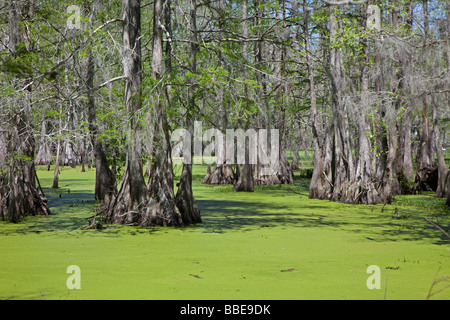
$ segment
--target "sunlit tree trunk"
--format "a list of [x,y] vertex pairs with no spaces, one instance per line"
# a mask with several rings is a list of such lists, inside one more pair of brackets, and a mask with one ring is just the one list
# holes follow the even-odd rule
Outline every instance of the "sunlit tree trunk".
[[322,158],[322,143],[323,139],[321,130],[319,128],[319,120],[320,122],[317,106],[316,95],[316,91],[311,54],[311,49],[309,37],[309,17],[307,9],[307,0],[303,0],[304,24],[304,35],[306,54],[305,52],[308,72],[309,88],[309,95],[311,107],[310,108],[310,118],[313,137],[313,147],[314,145],[313,161],[314,167],[309,190],[309,194],[310,198],[318,198],[320,199],[324,198],[326,192],[324,189],[329,186],[325,180],[324,175],[324,168]]
[[[176,203],[174,191],[170,141],[166,115],[165,94],[165,87],[162,85],[156,85],[153,107],[153,116],[154,130],[152,146],[150,175],[148,184],[148,188],[152,197],[158,202],[159,210],[151,218],[152,224],[177,226],[190,223],[184,222]],[[168,77],[164,73],[164,55],[163,38],[165,18],[164,15],[163,0],[155,0],[154,5],[153,35],[152,70],[152,77],[158,82],[164,83],[164,77]]]
[[101,143],[98,139],[98,127],[96,121],[96,113],[94,92],[92,91],[94,87],[94,82],[95,64],[91,48],[88,52],[87,73],[87,77],[86,81],[88,94],[88,118],[90,137],[93,148],[93,152],[95,160],[96,179],[95,182],[95,198],[98,200],[105,201],[104,205],[107,205],[116,191],[115,188],[115,177],[109,167],[107,159]]
[[[236,181],[236,177],[231,164],[225,162],[227,160],[225,141],[223,147],[218,150],[215,150],[217,159],[216,163],[211,172],[208,179],[204,178],[204,183],[209,184],[234,184]],[[219,89],[217,93],[218,97],[219,108],[218,112],[219,114],[219,124],[223,133],[228,129],[229,122],[227,115],[227,110],[225,90]],[[221,40],[225,38],[226,19],[227,19],[226,15],[227,9],[225,0],[219,0],[219,22],[218,20],[219,28],[219,39]],[[225,54],[219,51],[219,66],[228,71],[228,68]]]
[[[245,144],[245,162],[239,169],[239,176],[233,190],[237,191],[254,192],[254,186],[252,164],[250,164],[249,150],[248,143],[244,142]],[[242,5],[242,34],[245,39],[247,39],[249,35],[248,24],[248,0],[243,0]],[[245,63],[248,63],[248,45],[245,41],[242,45],[242,55]],[[249,96],[249,90],[247,85],[245,83],[244,90],[244,94],[248,102]],[[245,64],[243,72],[244,76],[244,80],[247,80],[248,78],[247,66]]]
[[124,74],[126,78],[125,83],[125,105],[128,118],[127,121],[127,157],[125,170],[121,187],[116,198],[112,201],[107,213],[107,219],[113,223],[132,224],[142,224],[142,212],[145,212],[148,198],[148,191],[144,180],[141,159],[141,127],[137,117],[137,113],[141,107],[141,94],[142,72],[141,60],[140,21],[140,0],[122,0],[123,28],[123,64]]
[[[191,161],[190,163],[183,163],[183,168],[176,196],[176,204],[181,214],[183,222],[187,224],[201,222],[200,211],[194,198],[192,187],[192,173],[193,167],[192,163],[193,159],[193,143],[191,143],[188,150],[184,150],[184,152],[189,152]],[[197,66],[196,55],[198,51],[197,36],[196,11],[197,7],[196,0],[190,0],[190,43],[190,66],[191,72],[196,73],[197,71]],[[192,77],[190,80],[190,89],[188,97],[189,101],[188,107],[186,111],[186,121],[185,121],[189,134],[194,137],[193,117],[195,106],[195,94],[196,86],[195,81]]]
[[169,226],[179,226],[185,224],[175,202],[172,166],[170,150],[170,142],[166,118],[164,102],[165,92],[164,79],[163,32],[164,28],[164,9],[162,0],[155,0],[154,5],[152,66],[152,76],[159,84],[155,90],[153,113],[154,132],[152,145],[150,174],[148,184],[144,180],[142,161],[142,140],[143,131],[139,119],[139,114],[142,104],[142,67],[140,21],[141,13],[141,5],[139,0],[123,0],[122,5],[123,12],[124,74],[126,78],[125,91],[125,102],[128,118],[127,162],[122,184],[117,196],[113,199],[107,213],[107,219],[114,223],[145,226],[154,225]]
[[[29,97],[32,89],[29,85],[27,91],[17,97],[13,97],[8,106],[3,106],[9,109],[9,122],[1,135],[2,141],[0,144],[6,147],[5,163],[7,172],[2,174],[0,178],[0,192],[2,193],[0,197],[2,217],[5,211],[10,222],[18,223],[24,215],[46,215],[50,214],[48,203],[44,195],[39,193],[36,185],[35,152],[35,141],[31,119],[31,113],[32,107]],[[22,9],[19,3],[13,1],[7,4],[9,11],[9,24],[10,30],[9,43],[10,55],[12,59],[16,59],[21,53],[18,48],[22,38],[20,21]]]

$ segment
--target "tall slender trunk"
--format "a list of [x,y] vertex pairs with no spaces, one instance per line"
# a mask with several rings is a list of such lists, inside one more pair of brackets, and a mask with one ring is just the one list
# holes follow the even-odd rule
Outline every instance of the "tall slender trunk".
[[[191,143],[189,149],[190,150],[183,150],[190,153],[190,163],[183,163],[183,168],[176,196],[176,205],[180,211],[183,222],[187,224],[201,222],[200,211],[193,196],[192,183],[192,171],[193,167],[192,163],[193,157],[193,143]],[[190,0],[190,19],[189,24],[190,28],[190,66],[191,72],[196,73],[197,71],[197,66],[196,55],[198,51],[197,36],[196,11],[197,7],[196,0]],[[193,116],[195,108],[195,92],[196,88],[195,81],[192,77],[190,80],[190,87],[188,99],[188,106],[186,112],[186,121],[185,121],[189,134],[193,137],[194,135]]]
[[[418,174],[422,170],[433,167],[434,165],[434,159],[432,147],[432,136],[430,127],[429,106],[429,102],[426,95],[423,98],[423,106],[421,114],[422,126],[421,128],[420,143],[418,159]],[[429,23],[428,2],[427,0],[423,0],[424,31],[423,39],[425,44],[427,42],[429,33]]]
[[447,181],[450,177],[450,171],[447,167],[445,161],[442,149],[442,144],[440,131],[438,121],[439,123],[438,112],[438,104],[434,95],[432,98],[432,108],[433,108],[432,112],[433,126],[435,146],[437,158],[437,162],[438,178],[436,191],[435,196],[440,198],[445,197],[448,191],[447,188],[448,188]]
[[[98,139],[98,128],[96,118],[95,96],[93,91],[94,87],[95,65],[95,61],[91,46],[91,42],[87,52],[86,81],[86,87],[88,99],[88,118],[90,139],[93,147],[93,152],[95,160],[96,179],[95,184],[95,199],[103,201],[105,206],[107,206],[112,198],[117,192],[116,185],[115,176],[109,167],[105,152],[103,151],[103,147],[101,143]],[[90,24],[92,25],[92,21],[94,17],[95,11],[91,12]],[[86,5],[86,8],[89,12],[89,6]]]
[[[410,181],[414,180],[414,172],[412,155],[411,142],[411,123],[412,111],[410,108],[406,108],[402,118],[401,129],[401,169],[399,178],[402,186],[402,192],[405,192],[409,193],[410,185]],[[413,0],[409,0],[406,4],[407,4],[407,15],[405,19],[406,28],[410,33],[413,28]]]
[[36,166],[37,165],[51,165],[52,161],[52,157],[51,153],[48,139],[47,134],[47,126],[48,124],[46,120],[44,119],[41,124],[41,134],[39,140],[39,147],[35,161]]
[[[204,183],[209,184],[235,184],[236,180],[235,172],[234,174],[231,164],[226,163],[227,156],[226,155],[226,142],[224,138],[223,148],[216,150],[215,149],[217,158],[216,163],[208,179],[207,180],[205,175]],[[219,90],[218,94],[219,114],[219,122],[222,127],[223,134],[229,125],[227,114],[226,97],[225,98],[226,90]],[[226,0],[219,0],[219,12],[220,16],[218,21],[219,25],[219,36],[220,40],[225,39],[226,23]],[[219,66],[228,71],[228,67],[225,54],[220,51],[219,54]]]
[[[374,203],[384,202],[384,200],[377,191],[374,183],[376,173],[372,165],[371,152],[372,146],[367,133],[370,132],[370,127],[367,116],[367,112],[357,112],[357,118],[359,134],[359,154],[358,162],[356,166],[356,170],[355,179],[351,183],[354,189],[352,203],[376,204]],[[362,61],[361,78],[360,106],[361,110],[369,110],[370,106],[369,95],[369,75],[370,49],[369,40],[366,36],[362,41],[364,45],[364,61]]]
[[[450,23],[448,23],[450,20],[450,2],[447,2],[446,9],[446,11],[447,29],[445,33],[448,40],[450,37]],[[450,205],[450,172],[447,176],[447,180],[446,185],[447,189],[446,196],[446,203],[449,207]],[[447,69],[448,71],[450,68],[450,46],[447,46],[447,48],[444,53],[445,57],[445,61]],[[445,93],[445,99],[446,103],[447,111],[450,107],[450,95],[447,91],[447,93]],[[441,146],[438,147],[441,148]]]
[[321,140],[323,139],[321,132],[319,129],[319,121],[320,121],[317,107],[315,83],[311,56],[311,49],[309,37],[309,15],[307,9],[307,0],[303,0],[304,24],[304,33],[307,67],[308,71],[309,89],[309,95],[311,107],[310,110],[310,118],[313,137],[313,144],[314,148],[313,159],[313,163],[314,167],[310,185],[309,194],[309,198],[319,198],[323,197],[325,185],[324,172],[321,149],[322,150]]
[[[349,182],[353,180],[354,171],[353,170],[353,160],[349,138],[349,127],[347,117],[347,112],[342,95],[345,91],[346,87],[343,67],[343,53],[340,48],[335,47],[330,50],[330,74],[332,106],[333,121],[332,128],[333,150],[332,159],[332,177],[331,181],[333,188],[331,199],[335,201],[339,201],[350,202],[352,195],[347,193]],[[340,14],[332,9],[330,17],[330,41],[334,42],[339,38],[340,18]]]
[[[394,53],[396,64],[396,68],[391,77],[390,91],[395,93],[397,97],[390,101],[390,107],[392,108],[387,129],[387,140],[388,140],[386,161],[384,169],[384,175],[383,177],[382,192],[387,203],[391,201],[392,197],[401,193],[400,184],[398,180],[399,174],[399,170],[401,170],[400,153],[400,143],[399,139],[400,125],[397,118],[402,102],[401,96],[403,88],[403,64],[401,55],[397,50]],[[393,3],[392,24],[397,31],[400,28],[402,23],[400,9],[396,0]]]
[[[154,127],[154,131],[152,147],[152,162],[148,187],[149,191],[158,202],[160,212],[152,218],[155,224],[162,225],[172,225],[176,226],[190,223],[184,222],[179,210],[176,205],[173,182],[173,170],[172,168],[170,140],[166,115],[166,106],[163,100],[165,85],[158,85],[155,91],[156,95],[153,107]],[[163,44],[164,16],[163,0],[155,0],[154,5],[153,34],[152,73],[152,77],[160,83],[164,83],[167,76],[164,71],[164,48]]]
[[59,170],[60,160],[61,144],[61,140],[62,139],[58,138],[57,145],[57,152],[55,162],[55,166],[53,178],[52,188],[56,189],[59,188]]
[[96,180],[95,181],[95,199],[103,201],[107,204],[115,193],[115,177],[112,171],[110,170],[106,156],[101,143],[98,139],[98,127],[96,121],[95,97],[93,91],[94,83],[95,64],[91,48],[88,51],[87,74],[87,78],[86,82],[88,94],[88,118],[90,138],[93,148],[93,152],[95,159]]
[[[256,79],[259,86],[256,90],[258,113],[256,117],[255,126],[259,136],[261,129],[269,129],[269,115],[268,78],[265,71],[265,67],[267,67],[267,45],[266,41],[259,41],[255,43],[254,52],[256,68]],[[266,185],[279,184],[281,183],[276,174],[275,170],[269,170],[260,156],[260,151],[266,155],[268,151],[263,149],[265,148],[269,149],[270,145],[267,141],[266,145],[258,144],[258,151],[257,164],[252,166],[254,185]],[[254,5],[255,15],[256,37],[262,37],[264,30],[264,20],[266,16],[265,8],[265,0],[255,0]]]
[[142,212],[150,213],[153,207],[147,206],[148,192],[144,179],[141,158],[141,128],[138,118],[138,113],[141,107],[141,90],[142,76],[140,32],[141,28],[140,19],[141,17],[140,0],[122,0],[123,27],[123,67],[126,78],[125,83],[125,105],[128,118],[127,125],[127,157],[125,170],[121,187],[116,197],[112,200],[110,205],[106,214],[107,219],[113,223],[132,224],[144,224]]
[[[279,144],[280,142],[279,151],[279,169],[277,173],[277,176],[281,184],[293,184],[293,173],[289,165],[286,152],[286,109],[289,104],[288,91],[288,79],[286,75],[287,70],[286,69],[287,49],[283,42],[287,40],[284,36],[281,36],[281,50],[279,50],[279,70],[278,74],[280,78],[280,88],[279,90],[280,100],[278,116]],[[279,34],[283,35],[287,33],[283,30],[286,28],[286,4],[285,0],[281,0],[282,13],[281,13],[283,21],[282,25],[282,29]]]
[[[252,164],[250,164],[249,152],[249,148],[248,144],[244,140],[245,146],[245,162],[240,169],[238,163],[239,173],[238,181],[236,182],[233,190],[236,191],[254,192],[254,184],[253,175]],[[242,34],[245,39],[247,39],[249,35],[248,24],[248,0],[243,0],[242,5]],[[242,46],[242,55],[244,62],[244,64],[248,63],[248,45],[245,41]],[[247,66],[245,65],[243,66],[244,81],[248,79],[248,75]],[[247,102],[249,99],[248,87],[245,83],[244,88],[244,92]]]

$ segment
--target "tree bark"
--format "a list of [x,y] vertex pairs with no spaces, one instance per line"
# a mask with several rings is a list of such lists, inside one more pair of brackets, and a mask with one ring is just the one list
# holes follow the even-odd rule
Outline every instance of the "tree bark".
[[291,162],[291,169],[292,171],[296,171],[300,170],[300,166],[299,151],[300,151],[298,147],[295,147],[293,150],[293,158]]
[[435,196],[441,198],[445,197],[448,191],[447,187],[448,189],[447,180],[449,177],[450,170],[447,169],[442,149],[442,144],[440,130],[438,120],[439,122],[438,113],[438,107],[436,97],[432,96],[432,106],[433,110],[432,112],[433,126],[435,146],[437,157],[437,164],[438,178]]
[[[193,143],[191,143],[188,150],[184,150],[183,153],[188,152],[190,153],[190,163],[183,163],[183,168],[175,200],[176,206],[179,209],[183,223],[188,224],[197,223],[201,222],[200,211],[194,198],[192,187],[192,171],[193,167],[192,163],[193,157]],[[190,27],[190,39],[191,43],[190,50],[190,64],[191,72],[196,73],[197,69],[196,55],[198,51],[197,38],[196,11],[197,7],[196,0],[190,0],[190,19],[189,23]],[[193,138],[194,134],[194,129],[192,117],[195,107],[195,81],[192,77],[190,80],[190,85],[188,107],[186,111],[186,125],[189,133]]]
[[[237,168],[239,172],[238,178],[234,186],[233,190],[236,192],[244,191],[242,192],[253,192],[254,188],[253,171],[252,164],[250,164],[249,149],[248,145],[244,140],[245,148],[245,162],[246,163],[242,164],[242,168],[239,168],[239,164],[237,164]],[[243,0],[242,5],[242,34],[244,38],[248,38],[249,34],[248,25],[248,0]],[[245,41],[242,46],[242,56],[246,64],[248,61],[248,45]],[[245,83],[244,88],[244,93],[247,100],[248,103],[249,97],[248,87]],[[244,81],[248,79],[248,74],[246,65],[244,65],[243,70],[244,77]]]
[[[352,203],[374,204],[387,201],[378,192],[374,183],[376,177],[376,173],[372,165],[371,152],[372,145],[367,134],[371,131],[366,112],[357,112],[357,118],[359,134],[359,156],[357,164],[355,177],[354,181],[351,181],[351,188],[353,188],[353,196]],[[364,61],[362,62],[361,79],[360,108],[363,110],[369,110],[370,106],[369,97],[369,67],[370,53],[369,40],[366,36],[362,41],[365,47],[364,52]]]
[[[226,145],[225,138],[223,148],[219,151],[215,149],[217,160],[208,179],[204,178],[204,183],[216,185],[235,184],[237,180],[237,178],[230,163],[226,163]],[[218,94],[219,112],[219,122],[223,127],[221,128],[224,134],[228,126],[227,110],[225,98],[225,90],[219,90]],[[226,17],[226,5],[225,0],[219,0],[219,36],[220,40],[225,39]],[[227,63],[225,59],[225,56],[220,50],[219,55],[219,66],[228,71]]]
[[[15,223],[20,222],[21,218],[26,215],[48,215],[50,212],[47,200],[43,194],[41,195],[36,187],[35,152],[35,141],[31,119],[31,103],[28,99],[28,93],[32,90],[30,85],[24,97],[20,97],[10,103],[8,116],[10,120],[0,138],[5,141],[0,142],[0,145],[6,146],[5,163],[7,172],[3,173],[0,179],[0,210],[3,218],[7,212],[9,221]],[[9,46],[11,58],[15,59],[21,54],[17,49],[18,45],[21,41],[21,33],[19,19],[21,16],[21,6],[12,0],[8,5],[10,30]]]
[[[152,147],[152,162],[148,188],[153,197],[157,200],[161,211],[152,218],[157,225],[170,225],[177,226],[184,225],[180,212],[176,205],[173,184],[173,172],[172,168],[170,140],[166,116],[166,107],[163,98],[165,95],[163,85],[158,85],[156,89],[156,96],[154,100],[153,110],[154,124],[154,131]],[[153,36],[152,77],[158,82],[164,82],[164,78],[168,75],[164,74],[163,38],[164,20],[163,0],[155,0],[154,5]]]
[[281,50],[279,50],[280,57],[279,58],[279,66],[280,88],[279,90],[280,100],[278,117],[279,143],[279,169],[277,174],[278,178],[282,184],[293,184],[293,173],[288,161],[286,151],[286,109],[289,104],[288,89],[289,86],[286,74],[286,69],[287,49],[283,42],[288,40],[283,36],[287,33],[283,30],[287,28],[286,21],[286,0],[281,0],[281,14],[283,19],[282,28],[280,31],[281,37]]
[[148,191],[143,177],[142,162],[140,161],[142,148],[140,139],[141,128],[136,114],[141,107],[141,96],[142,70],[141,62],[140,21],[140,0],[122,0],[123,27],[123,67],[126,78],[125,83],[125,104],[128,117],[127,128],[127,157],[124,175],[121,187],[117,195],[112,201],[106,213],[106,219],[112,223],[117,223],[135,225],[147,225],[151,223],[148,218],[157,208],[157,203],[153,201],[148,202]]
[[93,152],[95,160],[96,179],[95,182],[95,200],[105,201],[106,205],[111,199],[116,192],[115,187],[115,177],[110,168],[102,145],[98,140],[98,128],[96,121],[95,99],[94,94],[91,90],[93,87],[94,65],[94,60],[91,51],[88,54],[87,86],[88,94],[88,111],[89,115],[88,117],[90,137],[93,148]]
[[[399,171],[401,177],[401,164],[400,143],[399,139],[400,135],[400,125],[397,117],[400,111],[402,100],[401,96],[404,86],[403,80],[404,76],[402,55],[398,51],[398,47],[394,54],[396,70],[393,73],[391,78],[390,91],[395,93],[398,97],[389,102],[391,107],[391,112],[389,113],[387,133],[387,153],[385,166],[383,170],[384,173],[380,191],[383,195],[385,202],[390,202],[393,196],[403,193],[402,192],[399,181]],[[392,24],[396,30],[399,30],[402,23],[400,9],[396,0],[393,1]]]
[[309,91],[310,105],[311,103],[310,114],[310,118],[313,137],[314,152],[313,155],[313,163],[314,167],[309,190],[309,197],[323,199],[325,194],[325,189],[324,168],[322,160],[322,152],[321,154],[322,147],[321,142],[323,138],[319,129],[319,117],[317,107],[315,82],[314,78],[312,60],[310,55],[311,51],[309,36],[309,17],[307,7],[307,0],[303,0],[304,24],[304,36],[305,42],[307,69],[308,69]]
[[[56,189],[59,188],[59,168],[60,164],[61,144],[61,138],[58,138],[57,143],[57,152],[55,161],[55,165],[53,181],[52,188]],[[63,109],[62,104],[60,106],[59,120],[58,123],[59,123],[58,130],[59,130],[58,134],[61,135],[62,133],[62,121],[61,117],[64,115],[62,113]]]
[[[96,121],[96,112],[94,90],[95,62],[91,47],[89,47],[87,53],[88,57],[87,62],[86,87],[88,99],[88,118],[90,138],[93,148],[93,152],[95,159],[96,180],[95,181],[95,199],[103,202],[103,205],[108,206],[113,196],[117,193],[116,186],[115,176],[109,167],[105,152],[103,151],[103,147],[100,141],[98,141],[98,127]],[[95,12],[91,12],[91,19]]]
[[47,135],[47,125],[48,125],[46,120],[43,120],[41,126],[41,135],[39,139],[39,148],[36,156],[35,163],[37,165],[51,165],[52,161],[52,156]]
[[[349,129],[346,111],[342,95],[345,91],[345,82],[342,55],[342,51],[337,47],[333,47],[330,52],[330,72],[332,111],[333,118],[332,122],[332,138],[331,177],[332,193],[329,195],[333,201],[351,202],[352,194],[348,192],[349,182],[353,180],[353,163],[351,149],[349,142]],[[339,36],[338,32],[340,27],[340,15],[334,12],[333,8],[330,17],[330,41],[333,42],[337,40]]]
[[[313,159],[314,169],[310,187],[310,198],[326,199],[348,203],[357,203],[370,204],[390,202],[393,188],[393,182],[391,182],[392,172],[396,173],[397,148],[398,144],[396,132],[390,126],[389,139],[384,145],[390,151],[381,156],[382,175],[383,183],[376,183],[377,172],[374,163],[373,147],[368,135],[372,131],[370,125],[367,111],[370,107],[369,92],[369,67],[370,55],[368,38],[363,38],[361,42],[364,46],[364,59],[361,66],[360,91],[358,104],[360,110],[354,115],[355,125],[351,125],[352,114],[348,109],[350,97],[345,95],[353,85],[346,77],[343,60],[343,51],[337,46],[331,46],[329,57],[330,64],[327,69],[331,90],[331,120],[323,119],[324,129],[319,131],[319,120],[315,94],[314,83],[309,43],[307,14],[305,12],[305,41],[307,53],[306,59],[310,84],[311,118],[312,129],[314,140],[314,154]],[[338,5],[336,8],[330,8],[330,18],[329,27],[331,44],[339,41],[341,26],[341,9]],[[303,2],[303,11],[307,11],[307,1]],[[351,141],[351,136],[356,134],[357,139]],[[384,135],[381,130],[380,138],[384,139]],[[377,89],[381,91],[381,83]],[[382,83],[376,78],[376,82]]]

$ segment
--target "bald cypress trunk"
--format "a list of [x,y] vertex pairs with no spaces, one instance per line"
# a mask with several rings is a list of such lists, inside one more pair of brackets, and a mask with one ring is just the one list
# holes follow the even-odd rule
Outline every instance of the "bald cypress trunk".
[[[310,198],[326,199],[348,203],[356,203],[371,204],[389,202],[391,198],[395,182],[390,180],[395,176],[397,168],[397,150],[398,143],[397,128],[391,126],[385,146],[386,150],[384,161],[380,161],[383,183],[377,183],[377,173],[376,168],[373,164],[374,160],[373,146],[368,134],[372,131],[366,110],[370,110],[369,87],[369,65],[370,55],[368,38],[363,38],[361,42],[364,46],[364,52],[365,60],[362,60],[359,99],[353,94],[350,99],[356,99],[359,108],[356,114],[347,108],[353,107],[349,104],[350,95],[345,96],[353,84],[348,82],[344,69],[343,56],[343,49],[332,45],[329,54],[330,65],[327,69],[331,88],[331,117],[320,120],[316,104],[313,73],[309,55],[310,47],[307,26],[307,16],[305,12],[305,35],[307,54],[306,58],[310,85],[311,113],[312,128],[314,140],[314,169],[310,189]],[[330,43],[339,43],[341,28],[341,19],[340,6],[330,8]],[[306,1],[304,1],[304,11],[306,12]],[[319,128],[319,124],[323,124],[323,128]],[[349,121],[354,119],[354,125]]]
[[287,33],[283,30],[287,28],[286,21],[286,0],[281,0],[281,16],[283,19],[282,27],[280,31],[280,38],[281,42],[279,50],[277,50],[279,55],[278,72],[280,80],[279,95],[279,99],[280,99],[277,125],[279,132],[279,168],[277,174],[277,176],[281,184],[293,184],[293,172],[288,162],[286,150],[286,110],[289,103],[288,90],[289,86],[286,67],[287,53],[287,49],[283,42],[288,40],[283,36]]
[[[108,206],[113,196],[117,193],[116,186],[115,176],[109,167],[108,161],[102,145],[98,138],[99,134],[96,117],[96,111],[94,89],[95,61],[91,46],[93,45],[90,42],[87,51],[86,78],[86,87],[88,100],[87,104],[88,108],[88,127],[91,141],[93,148],[93,152],[95,160],[96,179],[95,182],[95,199],[102,201],[104,206]],[[92,21],[96,12],[92,9],[89,24],[92,25]],[[87,12],[90,8],[86,3],[85,8]]]
[[[224,146],[219,150],[215,150],[217,159],[209,177],[206,174],[203,183],[216,185],[235,184],[237,178],[231,164],[226,163],[227,156],[226,151],[225,138],[224,140]],[[219,111],[218,109],[219,117],[219,122],[222,127],[221,129],[224,134],[229,125],[228,121],[225,94],[225,90],[219,90],[217,94],[218,95]],[[226,0],[219,0],[219,12],[220,16],[218,21],[219,25],[219,38],[221,39],[225,38],[226,18]],[[228,71],[228,67],[225,54],[219,51],[219,66]]]
[[[168,225],[179,226],[185,224],[179,210],[176,205],[173,176],[170,140],[166,115],[166,110],[165,87],[159,84],[155,90],[155,94],[153,108],[154,130],[152,146],[150,175],[148,185],[149,192],[158,203],[160,211],[152,216],[153,223],[160,225]],[[152,71],[152,76],[158,83],[164,83],[164,79],[167,75],[164,70],[163,28],[165,19],[163,4],[163,0],[155,0],[154,5],[153,36]]]
[[[358,112],[357,117],[359,136],[359,149],[356,166],[356,172],[354,179],[351,183],[352,193],[352,197],[349,202],[357,203],[372,204],[380,203],[385,201],[382,195],[377,191],[375,182],[376,180],[376,172],[372,165],[372,157],[371,150],[372,146],[368,136],[368,132],[371,132],[367,112]],[[369,110],[369,66],[370,54],[369,39],[365,38],[361,40],[365,47],[364,52],[365,59],[362,63],[361,78],[361,82],[360,105],[362,110]],[[365,7],[363,10],[368,11]]]
[[39,148],[36,156],[35,163],[37,165],[45,165],[50,166],[52,162],[52,156],[49,143],[49,140],[46,135],[47,135],[47,128],[48,124],[46,120],[43,120],[41,126],[41,134],[39,138]]
[[[141,5],[139,0],[123,0],[122,4],[123,14],[123,32],[124,54],[123,65],[126,78],[125,90],[126,108],[129,118],[128,124],[127,161],[123,181],[117,196],[111,202],[106,215],[108,220],[113,223],[146,226],[152,225],[169,226],[179,226],[184,224],[178,208],[176,207],[173,186],[173,176],[170,149],[170,142],[163,101],[164,95],[164,85],[160,85],[156,88],[153,109],[153,115],[154,125],[149,182],[145,183],[143,172],[142,158],[142,128],[138,117],[142,102],[142,68],[140,22],[140,11]],[[164,74],[163,45],[163,27],[164,19],[163,0],[155,0],[154,5],[153,38],[152,75],[157,82],[162,82]]]
[[[180,212],[183,222],[187,224],[201,222],[200,211],[194,198],[192,187],[192,171],[193,167],[192,163],[193,155],[193,143],[191,143],[189,149],[182,151],[190,153],[190,163],[183,163],[183,168],[176,196],[176,205]],[[190,64],[191,72],[196,73],[197,69],[196,55],[198,50],[197,40],[196,11],[197,7],[196,0],[190,0],[190,38],[191,42],[190,49]],[[192,138],[194,135],[193,121],[192,119],[195,107],[195,90],[196,88],[195,81],[192,77],[190,80],[190,85],[188,110],[186,112],[186,127]]]
[[437,156],[437,168],[438,174],[436,191],[435,196],[441,198],[445,197],[448,191],[447,188],[448,188],[447,181],[450,177],[450,171],[447,167],[445,161],[442,149],[442,144],[440,130],[438,122],[438,107],[437,102],[435,97],[432,97],[432,104],[433,112],[432,112],[435,147]]
[[[444,181],[441,171],[443,167],[442,164],[445,166],[445,161],[442,161],[442,140],[441,143],[437,141],[436,143],[438,150],[438,162],[440,170],[440,174],[439,183],[441,185],[440,190],[442,194],[437,194],[437,197],[441,195],[446,197],[446,204],[450,207],[450,170],[447,170],[447,174]],[[449,40],[450,36],[450,2],[447,2],[446,11],[447,29],[442,32]],[[448,46],[444,53],[445,64],[448,69],[450,66],[450,46]],[[450,109],[450,93],[444,93],[444,106]],[[439,136],[437,140],[440,140],[441,140],[440,136],[440,132],[437,130],[436,132]],[[436,104],[433,105],[437,108]],[[439,191],[439,184],[438,189]]]
[[[245,147],[245,162],[240,169],[238,164],[237,164],[239,172],[238,178],[234,186],[234,191],[254,192],[254,185],[252,165],[251,163],[250,165],[249,150],[248,144],[244,141]],[[248,0],[243,0],[242,5],[242,33],[244,38],[248,38],[249,33],[247,20],[248,16]],[[242,55],[245,62],[249,61],[248,60],[248,46],[245,41],[242,46]],[[244,80],[248,80],[248,74],[246,65],[244,68],[243,72],[244,76]],[[245,83],[244,88],[244,93],[248,102],[248,87]]]
[[322,144],[323,138],[320,130],[319,129],[319,117],[317,108],[316,93],[312,62],[310,55],[311,50],[309,36],[309,18],[307,8],[307,1],[303,0],[304,24],[304,34],[306,54],[306,59],[308,72],[309,88],[309,95],[311,107],[310,110],[310,118],[313,137],[313,147],[314,145],[313,161],[314,167],[310,185],[309,194],[309,198],[323,198],[325,193],[324,190],[326,183],[324,176],[324,168],[322,160]]
[[111,203],[106,213],[107,220],[113,223],[129,224],[134,225],[145,225],[149,224],[148,215],[157,210],[157,203],[149,200],[148,190],[144,180],[141,158],[141,133],[142,129],[137,118],[136,113],[141,109],[141,88],[142,78],[140,28],[140,0],[122,0],[123,26],[123,67],[126,78],[125,83],[125,101],[126,111],[128,115],[127,130],[127,157],[125,170],[121,187],[117,195]]
[[94,87],[94,77],[95,69],[93,55],[91,49],[88,50],[87,75],[87,79],[86,81],[88,93],[88,117],[90,137],[93,148],[93,152],[95,159],[96,180],[95,181],[95,199],[106,202],[103,204],[107,205],[116,192],[115,187],[115,177],[110,168],[102,145],[98,138],[98,127],[96,121],[96,114],[94,93],[92,90]]
[[[9,121],[0,134],[0,143],[6,150],[4,155],[3,170],[0,177],[0,210],[3,217],[7,216],[10,222],[18,223],[24,215],[48,215],[50,212],[47,200],[44,195],[39,193],[36,185],[35,154],[35,139],[31,119],[31,112],[32,106],[28,96],[32,89],[28,85],[28,90],[23,95],[13,99],[7,107],[9,108]],[[9,25],[10,29],[9,46],[11,58],[14,59],[21,53],[17,51],[18,44],[21,42],[21,31],[19,21],[21,14],[21,8],[19,3],[12,1],[8,5],[9,13]]]
[[[330,72],[332,113],[333,117],[331,127],[332,154],[331,155],[331,176],[327,178],[331,183],[332,189],[329,196],[331,200],[337,201],[350,202],[352,195],[349,189],[350,182],[354,178],[352,154],[349,142],[349,129],[346,106],[343,99],[343,94],[346,90],[343,61],[343,51],[337,47],[333,47],[330,52]],[[330,17],[330,42],[336,42],[339,36],[340,20],[340,14],[332,9]]]

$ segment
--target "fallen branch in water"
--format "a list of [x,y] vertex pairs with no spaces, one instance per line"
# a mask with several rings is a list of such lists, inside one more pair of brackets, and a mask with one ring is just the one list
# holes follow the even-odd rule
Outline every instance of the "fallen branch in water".
[[441,227],[435,223],[426,218],[424,218],[425,220],[434,226],[442,232],[450,239],[450,235]]

